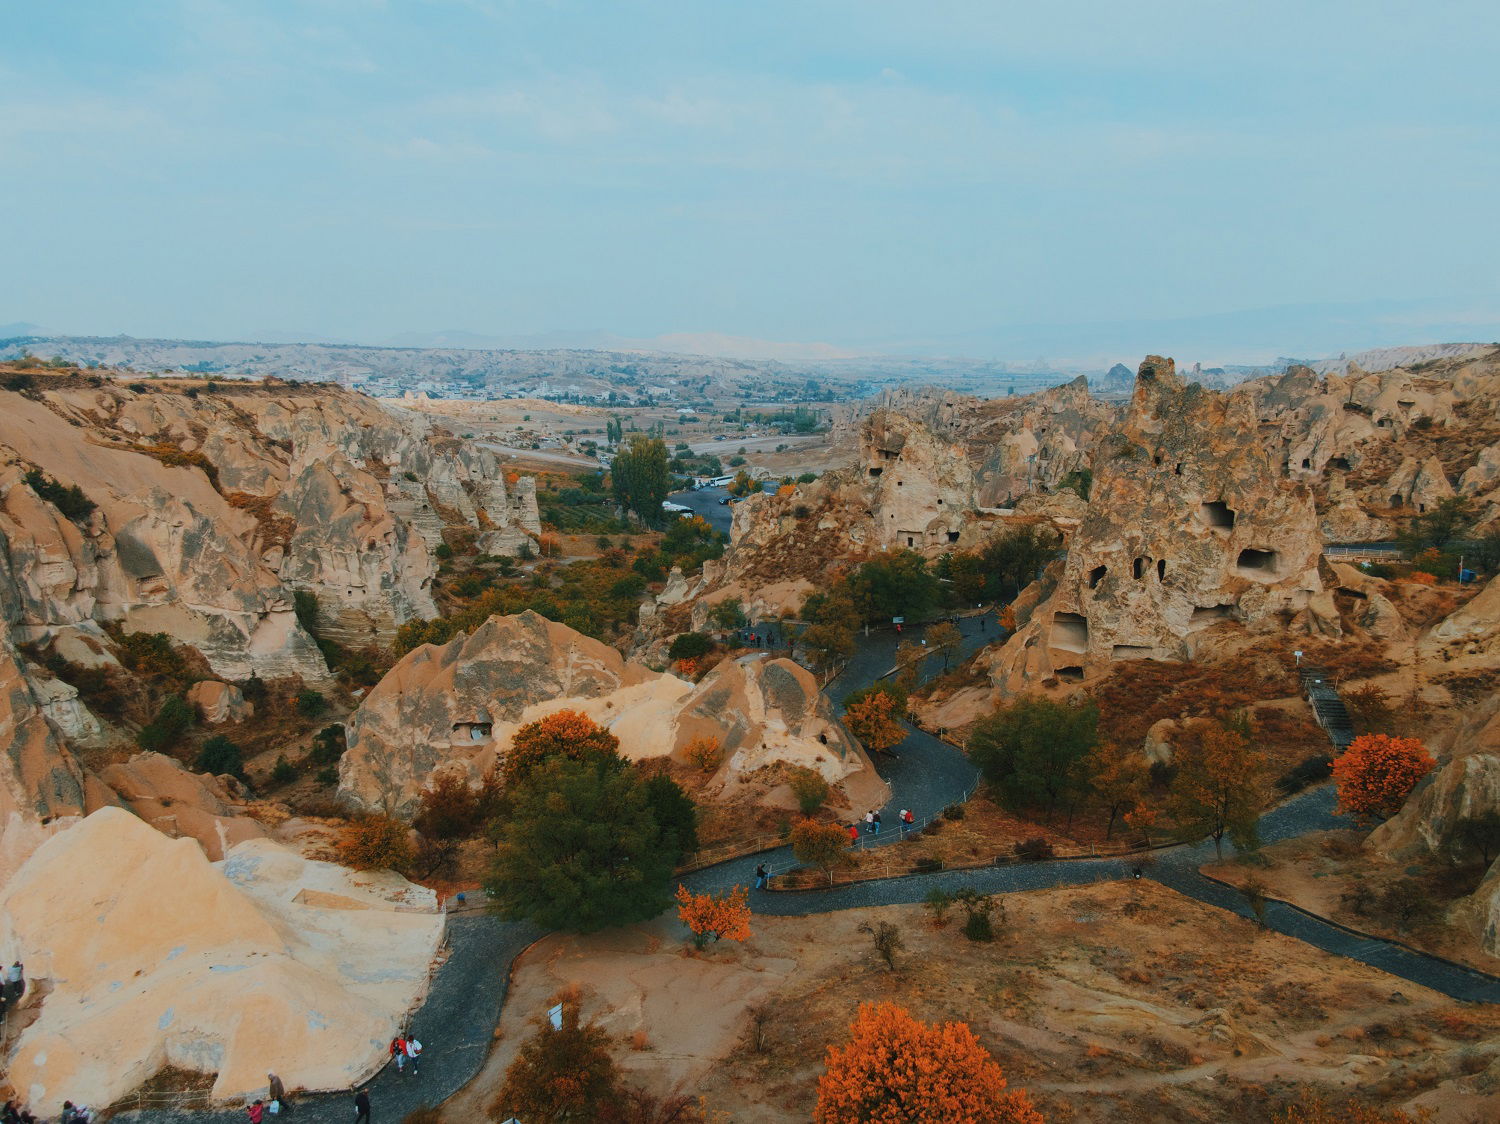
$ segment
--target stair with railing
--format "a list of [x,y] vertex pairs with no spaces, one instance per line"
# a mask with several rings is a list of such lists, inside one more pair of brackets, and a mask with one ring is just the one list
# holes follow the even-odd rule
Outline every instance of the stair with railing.
[[1315,719],[1328,735],[1336,753],[1342,753],[1354,739],[1355,734],[1351,717],[1326,667],[1304,666],[1301,670],[1301,679],[1304,692],[1313,710]]

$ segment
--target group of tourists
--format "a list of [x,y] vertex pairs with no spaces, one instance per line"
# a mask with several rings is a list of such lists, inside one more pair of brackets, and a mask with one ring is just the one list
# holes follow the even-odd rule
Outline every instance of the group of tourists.
[[[38,1118],[15,1100],[7,1100],[0,1112],[0,1124],[37,1124]],[[70,1101],[64,1101],[60,1117],[61,1124],[91,1124],[94,1118],[92,1110],[85,1106],[75,1105]]]
[[247,1106],[247,1113],[251,1124],[261,1124],[267,1115],[290,1115],[293,1108],[286,1095],[284,1084],[277,1074],[272,1072],[268,1074],[268,1089],[266,1098],[256,1100]]
[[[868,834],[879,835],[882,824],[882,818],[880,812],[872,809],[864,815],[865,830]],[[911,810],[902,808],[898,814],[898,823],[903,834],[914,826],[914,815]],[[860,836],[859,827],[855,824],[849,824],[849,830],[851,845],[857,844]]]
[[414,1037],[402,1032],[392,1039],[388,1050],[399,1074],[409,1063],[412,1077],[418,1076],[418,1062],[423,1048],[421,1042]]
[[26,987],[24,969],[21,961],[17,960],[9,967],[4,969],[0,976],[0,1021],[4,1020],[19,1004],[25,992]]

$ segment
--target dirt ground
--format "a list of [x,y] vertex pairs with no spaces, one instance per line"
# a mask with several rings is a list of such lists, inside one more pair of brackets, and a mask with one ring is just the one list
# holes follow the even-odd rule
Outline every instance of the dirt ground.
[[[592,937],[549,936],[520,958],[493,1052],[478,1078],[443,1107],[446,1121],[482,1120],[520,1043],[558,992],[577,986],[585,1008],[617,1039],[617,1059],[627,1079],[661,1094],[673,1090],[700,1096],[725,1120],[758,1124],[809,1119],[827,1045],[839,1041],[860,1001],[891,998],[926,1020],[966,1020],[1000,1060],[1013,1085],[1027,1087],[1051,1122],[1265,1121],[1279,1106],[1314,1095],[1340,1102],[1356,1094],[1388,1106],[1413,1103],[1434,1108],[1436,1124],[1492,1120],[1500,1110],[1500,1008],[1466,1006],[1191,901],[1153,883],[1110,884],[1007,896],[999,938],[990,945],[967,942],[956,917],[937,930],[921,907],[887,907],[803,918],[755,918],[751,940],[694,954],[668,919]],[[876,958],[860,925],[884,920],[898,924],[905,943],[892,973]],[[763,1045],[753,1046],[758,1020]]]
[[1458,867],[1438,860],[1394,862],[1361,848],[1367,831],[1323,831],[1264,847],[1252,856],[1203,866],[1204,873],[1239,886],[1255,878],[1270,895],[1365,932],[1398,939],[1417,948],[1493,973],[1500,972],[1500,959],[1481,950],[1478,932],[1448,915],[1453,906],[1476,888],[1485,871],[1480,864]]

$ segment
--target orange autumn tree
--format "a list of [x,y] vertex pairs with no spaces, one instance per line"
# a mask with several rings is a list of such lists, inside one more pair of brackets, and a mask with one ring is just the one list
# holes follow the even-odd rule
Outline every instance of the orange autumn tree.
[[502,763],[502,773],[507,786],[514,786],[546,760],[561,757],[582,761],[596,757],[616,757],[619,744],[618,739],[581,712],[564,709],[522,727],[513,737],[511,750]]
[[748,892],[744,886],[737,886],[727,894],[715,895],[710,893],[694,894],[679,884],[676,893],[679,917],[692,933],[695,948],[702,950],[711,938],[716,941],[726,939],[743,942],[751,936],[750,923],[751,911],[747,904]]
[[1388,817],[1398,811],[1415,786],[1436,764],[1419,739],[1387,736],[1383,734],[1367,734],[1354,739],[1344,753],[1334,760],[1332,768],[1337,787],[1340,810],[1362,816]]
[[885,691],[874,691],[865,698],[850,705],[845,711],[844,722],[850,731],[870,750],[880,752],[887,750],[900,743],[907,735],[907,731],[893,715],[897,701]]
[[1009,1090],[1001,1067],[963,1022],[930,1025],[912,1017],[904,1008],[888,1002],[862,1004],[852,1024],[849,1044],[829,1047],[826,1072],[819,1078],[815,1124],[859,1124],[918,1121],[928,1124],[1046,1124],[1024,1090]]

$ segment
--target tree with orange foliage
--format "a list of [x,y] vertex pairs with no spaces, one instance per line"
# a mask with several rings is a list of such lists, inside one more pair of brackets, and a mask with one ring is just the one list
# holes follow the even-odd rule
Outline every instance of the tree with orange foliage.
[[834,867],[847,864],[850,860],[848,853],[849,836],[846,830],[835,824],[806,819],[794,826],[790,834],[790,840],[794,855],[799,862],[817,865],[831,874]]
[[1207,836],[1213,838],[1218,856],[1222,859],[1222,841],[1226,833],[1240,851],[1253,851],[1258,844],[1258,818],[1262,801],[1266,754],[1251,743],[1248,721],[1239,715],[1204,731],[1200,738],[1183,740],[1173,760],[1178,769],[1165,805],[1179,837],[1190,843]]
[[883,752],[900,743],[907,735],[907,731],[894,716],[896,701],[891,695],[884,692],[874,692],[847,707],[844,716],[844,723],[867,748],[876,752]]
[[722,748],[718,739],[706,734],[692,738],[681,750],[682,756],[703,772],[710,772],[718,766],[722,753]]
[[408,866],[414,857],[409,828],[405,823],[385,815],[370,815],[353,821],[344,828],[335,844],[335,848],[341,862],[357,869],[398,869]]
[[1112,837],[1113,830],[1122,814],[1128,814],[1141,802],[1149,784],[1149,773],[1139,748],[1132,748],[1113,741],[1104,741],[1094,747],[1084,760],[1083,767],[1090,791],[1109,811],[1106,840]]
[[507,786],[515,786],[544,761],[552,758],[563,757],[581,761],[596,757],[614,757],[618,755],[619,739],[580,712],[564,709],[522,727],[513,737],[511,749],[501,765],[502,774]]
[[1436,764],[1419,739],[1387,736],[1383,734],[1367,734],[1356,737],[1343,754],[1333,760],[1332,769],[1338,792],[1340,810],[1362,816],[1388,817],[1398,811],[1416,785]]
[[702,950],[711,938],[715,941],[726,939],[743,942],[751,935],[750,925],[751,911],[747,904],[748,892],[744,886],[737,886],[727,894],[715,895],[710,893],[694,894],[679,884],[676,893],[679,917],[692,933],[695,948]]
[[1001,1067],[963,1022],[930,1025],[912,1017],[904,1008],[888,1002],[862,1004],[851,1026],[851,1041],[846,1045],[829,1047],[826,1072],[819,1078],[815,1124],[922,1121],[926,1124],[1046,1124],[1024,1090],[1009,1090]]

